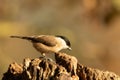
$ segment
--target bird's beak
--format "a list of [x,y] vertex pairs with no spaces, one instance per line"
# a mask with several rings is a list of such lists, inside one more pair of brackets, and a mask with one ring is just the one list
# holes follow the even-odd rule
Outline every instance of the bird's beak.
[[71,47],[67,47],[69,48],[67,49],[71,51],[72,50]]

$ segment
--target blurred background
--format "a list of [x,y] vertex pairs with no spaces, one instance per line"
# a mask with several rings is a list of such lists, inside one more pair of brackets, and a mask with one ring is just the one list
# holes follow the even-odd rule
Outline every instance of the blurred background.
[[120,69],[119,71],[120,65],[120,0],[0,0],[0,77],[2,77],[4,72],[6,72],[8,67],[10,63],[16,62],[18,63],[22,63],[23,59],[27,57],[31,58],[35,58],[41,56],[39,52],[38,52],[33,48],[31,43],[27,41],[19,39],[12,39],[8,36],[13,35],[24,35],[28,36],[33,35],[47,34],[54,35],[63,35],[69,38],[71,42],[72,46],[72,51],[66,51],[68,54],[77,57],[77,58],[81,64],[94,68],[97,68],[101,70],[106,70],[114,72],[119,75],[120,75]]

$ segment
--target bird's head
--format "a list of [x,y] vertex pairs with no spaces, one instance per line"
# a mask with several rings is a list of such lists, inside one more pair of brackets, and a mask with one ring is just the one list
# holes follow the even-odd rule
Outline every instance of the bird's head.
[[67,40],[69,39],[64,36],[61,36],[57,35],[56,37],[60,39],[58,40],[61,40],[62,47],[65,49],[72,50],[71,48],[71,44],[69,40]]

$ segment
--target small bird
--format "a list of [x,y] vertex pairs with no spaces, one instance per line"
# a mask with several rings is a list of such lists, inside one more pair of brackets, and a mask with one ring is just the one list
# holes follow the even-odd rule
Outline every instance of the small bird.
[[38,51],[44,56],[46,55],[44,54],[51,53],[56,53],[62,50],[63,49],[67,49],[71,50],[71,43],[70,42],[66,37],[57,35],[56,36],[50,35],[41,35],[37,36],[9,36],[12,38],[17,38],[24,39],[28,40],[32,42],[34,48]]

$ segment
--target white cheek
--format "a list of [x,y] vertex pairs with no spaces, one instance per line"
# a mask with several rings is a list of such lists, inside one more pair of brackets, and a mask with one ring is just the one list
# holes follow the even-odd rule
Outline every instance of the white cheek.
[[67,46],[65,41],[63,39],[59,38],[57,38],[58,41],[62,49],[63,48],[68,48],[68,46]]

